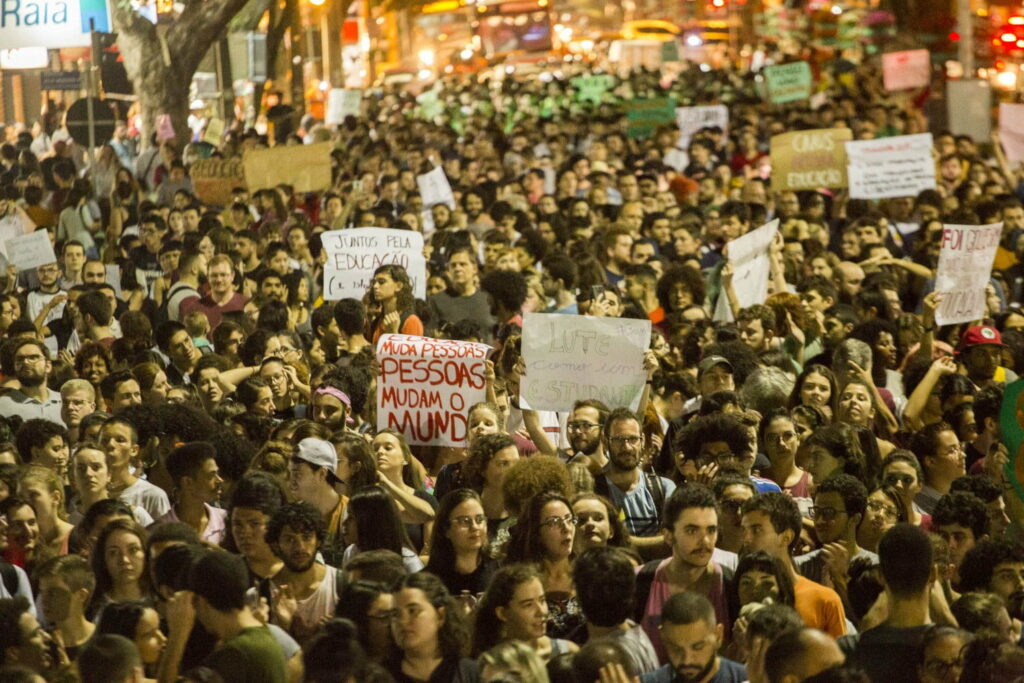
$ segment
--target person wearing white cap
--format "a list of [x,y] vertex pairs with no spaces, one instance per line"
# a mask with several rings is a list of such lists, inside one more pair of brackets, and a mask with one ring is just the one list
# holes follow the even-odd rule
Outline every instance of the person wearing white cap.
[[337,564],[341,556],[333,557],[335,548],[339,553],[344,550],[342,526],[347,499],[337,493],[334,487],[338,481],[335,473],[337,466],[337,456],[334,446],[327,441],[315,438],[305,438],[300,441],[288,467],[289,490],[294,499],[311,504],[319,511],[327,527],[327,533],[322,550],[326,561],[330,564]]

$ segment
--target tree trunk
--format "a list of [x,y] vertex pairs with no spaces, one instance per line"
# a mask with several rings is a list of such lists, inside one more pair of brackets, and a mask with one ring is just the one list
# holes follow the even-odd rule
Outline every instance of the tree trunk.
[[222,37],[227,24],[245,5],[248,0],[219,0],[212,2],[201,0],[187,0],[183,11],[166,29],[157,27],[137,14],[128,2],[111,2],[111,9],[125,68],[139,99],[143,126],[143,144],[148,145],[149,136],[155,129],[156,117],[161,114],[169,114],[176,134],[175,145],[181,148],[191,140],[188,124],[190,83],[200,62],[214,42]]

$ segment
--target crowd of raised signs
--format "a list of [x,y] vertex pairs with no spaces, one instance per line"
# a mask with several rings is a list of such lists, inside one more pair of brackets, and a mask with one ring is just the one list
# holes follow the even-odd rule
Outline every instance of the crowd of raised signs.
[[[1024,507],[1017,455],[1024,433],[1018,376],[1024,369],[1024,178],[999,141],[952,134],[923,113],[942,91],[887,92],[870,64],[840,76],[816,64],[812,98],[774,105],[750,72],[689,69],[671,81],[656,73],[575,81],[555,70],[527,79],[442,81],[424,94],[371,90],[339,126],[309,118],[265,136],[230,122],[221,140],[142,140],[124,125],[93,160],[60,129],[12,134],[0,148],[0,225],[6,262],[0,297],[0,682],[51,680],[196,682],[505,681],[573,683],[1011,682],[1024,677]],[[255,169],[268,178],[328,142],[330,187],[231,185],[224,205],[214,205],[189,172],[202,159],[236,161],[269,146],[283,162]],[[913,196],[892,196],[893,166],[911,148],[917,155]],[[839,187],[798,187],[809,178],[827,178]]]

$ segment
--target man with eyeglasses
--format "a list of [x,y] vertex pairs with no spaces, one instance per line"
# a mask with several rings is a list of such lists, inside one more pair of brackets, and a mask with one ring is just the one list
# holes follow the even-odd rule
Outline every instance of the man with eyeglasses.
[[569,462],[584,462],[595,477],[608,465],[608,458],[605,452],[602,430],[609,414],[609,409],[604,403],[596,399],[583,399],[575,402],[566,425],[567,438],[571,451],[561,454]]
[[221,322],[225,313],[243,310],[249,298],[236,291],[234,267],[230,258],[225,254],[217,254],[210,259],[209,264],[205,266],[206,277],[210,288],[209,294],[196,298],[187,298],[180,302],[180,315],[182,319],[191,312],[198,311],[206,315],[209,321],[211,330],[216,329]]
[[495,323],[490,309],[487,296],[479,287],[479,264],[471,248],[467,245],[453,250],[448,256],[446,272],[450,285],[449,289],[430,296],[428,301],[437,315],[438,323],[455,323],[467,319],[476,322],[489,340]]
[[19,388],[10,390],[0,397],[0,415],[7,417],[17,415],[23,419],[42,418],[63,425],[61,414],[62,402],[60,394],[49,390],[47,383],[52,367],[49,350],[41,341],[29,338],[17,338],[8,342],[14,366],[14,376],[19,384]]
[[932,546],[925,531],[908,524],[898,524],[884,534],[879,543],[879,558],[885,597],[888,607],[886,620],[880,625],[863,632],[857,637],[856,646],[847,663],[866,672],[870,680],[891,683],[916,683],[919,673],[911,663],[921,661],[921,639],[931,626],[929,607],[932,584],[937,578],[937,571],[933,561]]
[[608,461],[601,474],[595,477],[595,492],[610,499],[621,512],[623,520],[632,537],[632,544],[641,552],[663,549],[663,537],[659,532],[664,501],[670,497],[676,486],[670,479],[646,472],[643,468],[643,436],[640,423],[635,414],[627,408],[617,408],[610,412],[604,424],[602,439],[608,454]]
[[800,574],[818,583],[828,586],[828,576],[833,587],[841,596],[845,595],[848,565],[856,558],[865,557],[873,564],[877,563],[878,555],[860,547],[857,542],[857,529],[866,512],[868,491],[858,479],[846,474],[833,474],[818,485],[815,494],[814,503],[810,511],[820,548],[794,558],[794,564]]
[[61,418],[68,430],[69,442],[73,445],[78,441],[79,429],[82,419],[87,415],[95,411],[96,406],[95,399],[95,390],[91,383],[83,379],[72,379],[65,382],[61,387],[60,393],[62,401]]
[[953,480],[965,475],[966,455],[952,426],[942,421],[925,426],[915,434],[911,443],[911,449],[921,463],[924,475],[923,488],[915,498],[916,505],[925,513],[932,514],[940,497],[949,493]]

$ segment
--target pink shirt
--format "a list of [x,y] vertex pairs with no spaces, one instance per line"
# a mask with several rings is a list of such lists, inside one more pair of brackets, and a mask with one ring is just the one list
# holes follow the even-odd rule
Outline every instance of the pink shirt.
[[[668,661],[666,653],[660,639],[659,626],[661,622],[661,613],[664,603],[677,591],[673,591],[666,576],[667,566],[671,561],[671,557],[662,561],[657,568],[647,601],[641,625],[654,647],[660,661],[664,662]],[[714,576],[712,588],[706,596],[714,608],[717,622],[724,626],[726,643],[730,638],[731,626],[728,607],[725,580],[721,566],[711,561]]]
[[[213,507],[204,503],[208,518],[207,525],[200,535],[200,540],[219,546],[224,538],[226,531],[226,522],[227,510]],[[180,520],[177,516],[173,506],[172,505],[168,512],[154,521],[154,526],[161,523],[170,522],[179,522]]]

